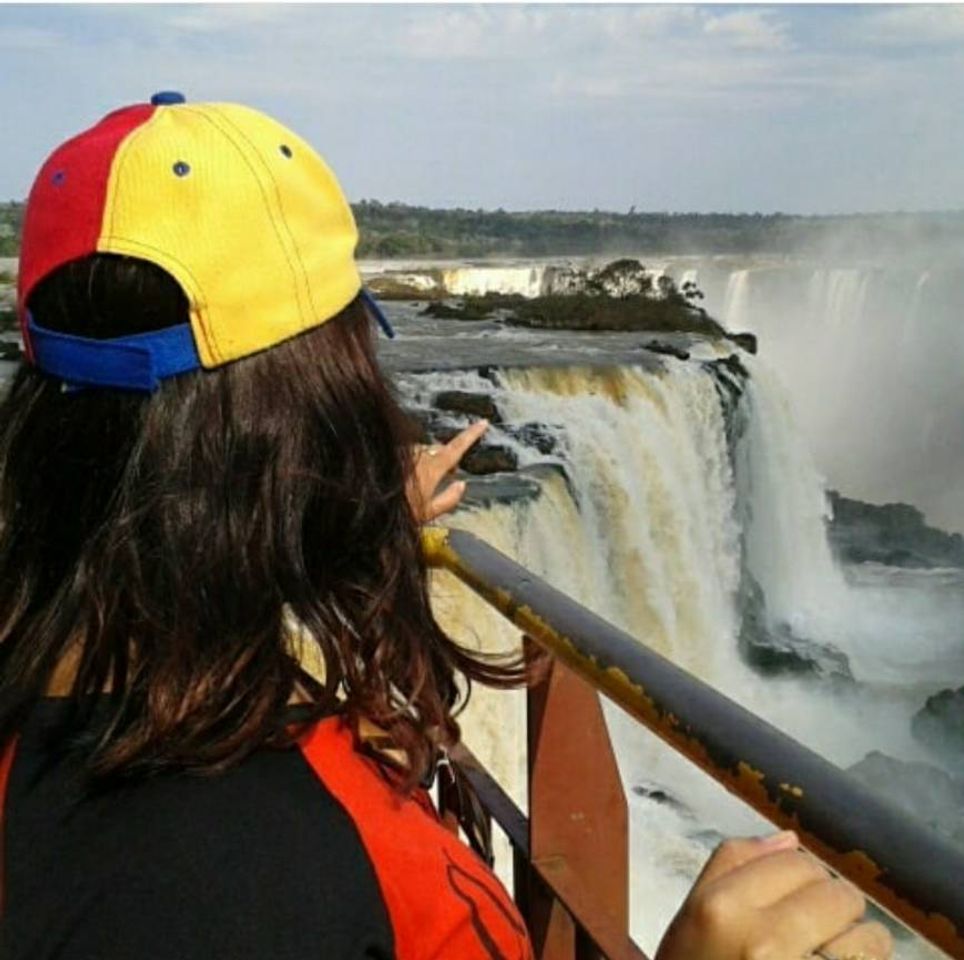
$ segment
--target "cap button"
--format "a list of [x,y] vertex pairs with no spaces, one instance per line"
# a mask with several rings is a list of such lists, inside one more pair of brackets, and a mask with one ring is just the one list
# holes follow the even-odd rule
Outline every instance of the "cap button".
[[186,98],[182,93],[175,91],[162,91],[154,94],[150,99],[150,103],[155,106],[164,105],[182,104],[186,102]]

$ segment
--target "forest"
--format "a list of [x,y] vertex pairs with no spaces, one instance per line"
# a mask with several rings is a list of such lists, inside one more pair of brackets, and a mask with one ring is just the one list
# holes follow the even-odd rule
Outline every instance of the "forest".
[[[964,212],[859,214],[832,216],[802,216],[779,213],[760,214],[639,212],[632,208],[623,213],[600,211],[529,211],[438,209],[365,199],[352,205],[361,236],[358,254],[361,259],[426,259],[600,255],[690,254],[847,255],[900,255],[909,248],[946,247],[949,242],[964,245]],[[24,204],[19,202],[0,203],[0,257],[17,256]]]

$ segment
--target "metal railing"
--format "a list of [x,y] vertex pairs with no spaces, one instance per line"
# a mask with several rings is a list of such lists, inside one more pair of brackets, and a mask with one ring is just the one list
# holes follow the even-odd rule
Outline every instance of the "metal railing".
[[423,535],[427,562],[451,572],[519,628],[526,637],[554,655],[548,677],[528,693],[529,820],[474,757],[463,747],[454,756],[475,786],[486,809],[507,834],[514,850],[516,898],[528,922],[540,960],[607,957],[611,960],[645,957],[629,937],[627,807],[597,695],[600,691],[731,792],[779,827],[796,830],[803,844],[830,867],[856,884],[873,900],[956,960],[964,960],[964,853],[860,784],[851,776],[596,615],[470,533],[430,528]]

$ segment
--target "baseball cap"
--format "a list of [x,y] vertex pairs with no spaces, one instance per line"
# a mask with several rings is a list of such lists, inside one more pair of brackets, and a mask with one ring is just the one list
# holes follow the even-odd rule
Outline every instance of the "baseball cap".
[[[18,279],[18,308],[27,362],[71,384],[153,391],[164,378],[200,368],[214,368],[273,346],[334,317],[361,293],[368,309],[390,337],[394,332],[377,303],[364,289],[354,258],[358,235],[352,212],[331,169],[306,141],[270,117],[249,107],[227,103],[188,103],[179,92],[161,92],[146,103],[123,107],[57,148],[44,163],[31,189],[25,214]],[[29,312],[30,295],[40,281],[66,263],[95,253],[124,255],[152,262],[170,274],[183,289],[190,307],[189,324],[106,340],[66,334],[37,326]]]

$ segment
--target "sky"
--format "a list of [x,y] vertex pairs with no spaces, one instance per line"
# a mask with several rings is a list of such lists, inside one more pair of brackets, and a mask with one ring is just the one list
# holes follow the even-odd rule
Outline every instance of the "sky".
[[296,130],[326,156],[352,201],[366,198],[439,207],[821,213],[964,209],[964,5],[388,5],[0,5],[0,199],[23,199],[38,166],[53,147],[119,105],[147,100],[155,90],[176,89],[193,101],[229,100],[262,108]]

